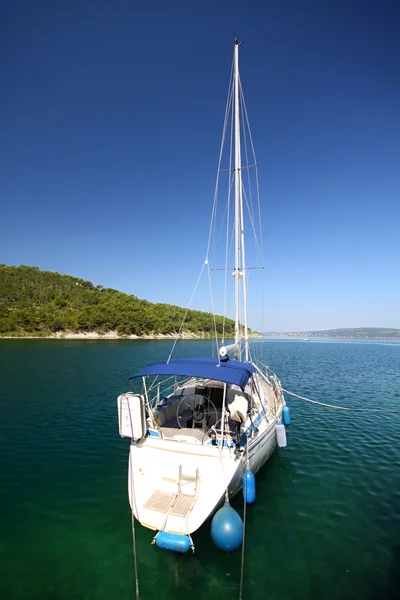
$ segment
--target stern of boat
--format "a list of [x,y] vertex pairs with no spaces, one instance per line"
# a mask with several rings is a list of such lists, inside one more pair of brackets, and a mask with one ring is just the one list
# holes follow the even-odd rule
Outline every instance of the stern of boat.
[[161,439],[153,439],[148,437],[142,443],[132,443],[130,447],[129,474],[129,498],[131,507],[135,516],[141,524],[149,529],[183,535],[191,534],[199,528],[202,524],[222,503],[227,487],[231,496],[240,489],[243,470],[243,461],[233,448],[221,448],[211,445],[207,446],[186,441],[176,441]]

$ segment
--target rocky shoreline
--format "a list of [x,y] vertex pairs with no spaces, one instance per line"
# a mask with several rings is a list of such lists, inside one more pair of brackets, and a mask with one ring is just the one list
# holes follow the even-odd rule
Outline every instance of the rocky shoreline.
[[[209,339],[215,337],[204,332],[194,332],[184,331],[179,333],[175,332],[168,334],[154,333],[139,335],[134,334],[130,335],[120,335],[115,331],[111,330],[103,333],[93,331],[91,332],[57,332],[51,335],[42,336],[26,334],[27,335],[0,336],[0,339],[77,339],[81,340],[85,339],[92,340],[107,339],[105,340],[116,339],[147,339],[151,340],[164,339]],[[252,333],[248,337],[253,338],[263,337],[260,334]]]

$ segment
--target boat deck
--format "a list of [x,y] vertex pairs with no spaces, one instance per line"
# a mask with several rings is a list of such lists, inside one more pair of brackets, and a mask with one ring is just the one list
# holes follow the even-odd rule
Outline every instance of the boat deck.
[[176,436],[180,436],[191,437],[203,443],[207,443],[207,441],[211,439],[206,432],[199,428],[183,428],[165,427],[161,427],[160,430],[164,438],[173,438]]
[[183,518],[187,516],[191,509],[196,499],[194,495],[186,495],[182,493],[177,494],[160,490],[158,490],[152,493],[152,494],[143,506],[145,508],[173,516]]
[[170,508],[176,497],[176,493],[157,490],[151,495],[143,506],[143,507],[163,513],[167,513]]

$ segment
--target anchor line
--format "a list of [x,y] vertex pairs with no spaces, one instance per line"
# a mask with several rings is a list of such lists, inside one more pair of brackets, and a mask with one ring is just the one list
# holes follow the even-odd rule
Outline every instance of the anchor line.
[[[136,600],[139,600],[139,583],[138,579],[137,556],[136,541],[135,522],[135,518],[133,509],[131,509],[132,521],[132,531],[133,553],[134,562],[135,584],[135,594]],[[131,498],[133,502],[134,491],[133,478],[131,470],[131,452],[129,455],[129,465],[131,484]],[[134,502],[136,506],[136,498]]]
[[[322,402],[311,399],[305,396],[300,395],[290,391],[280,386],[281,391],[289,395],[307,402],[325,407],[334,410],[339,410],[349,412],[381,413],[394,414],[400,414],[400,409],[370,409],[355,407],[345,407]],[[266,370],[275,375],[272,369],[260,361],[258,361]]]
[[346,407],[320,402],[301,395],[295,393],[285,389],[286,388],[281,388],[283,392],[297,398],[308,402],[314,404],[322,406],[328,408],[336,410],[348,411],[355,412],[383,413],[400,413],[400,410],[392,409],[368,409],[353,407]]
[[137,559],[136,543],[135,526],[135,522],[134,524],[135,519],[134,514],[132,509],[132,528],[133,550],[134,560],[135,582],[135,592],[136,600],[139,600],[139,584],[138,580]]
[[[245,546],[245,541],[246,519],[246,511],[247,501],[246,497],[247,489],[247,479],[246,482],[246,491],[244,488],[244,492],[243,496],[244,498],[243,515],[243,526],[242,545],[241,568],[240,577],[239,600],[242,600],[243,587],[244,573],[244,568]],[[249,439],[246,445],[246,469],[249,469],[249,464],[248,451]]]

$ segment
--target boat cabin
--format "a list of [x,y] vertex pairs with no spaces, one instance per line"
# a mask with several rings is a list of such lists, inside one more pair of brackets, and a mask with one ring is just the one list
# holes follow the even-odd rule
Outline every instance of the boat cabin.
[[252,411],[255,397],[262,391],[257,389],[257,379],[253,377],[255,370],[251,364],[229,361],[222,362],[215,359],[182,359],[163,363],[153,363],[135,375],[130,381],[134,391],[143,395],[150,435],[173,439],[180,439],[184,436],[203,444],[216,443],[217,435],[225,433],[238,444],[240,436],[240,425],[245,423]]

